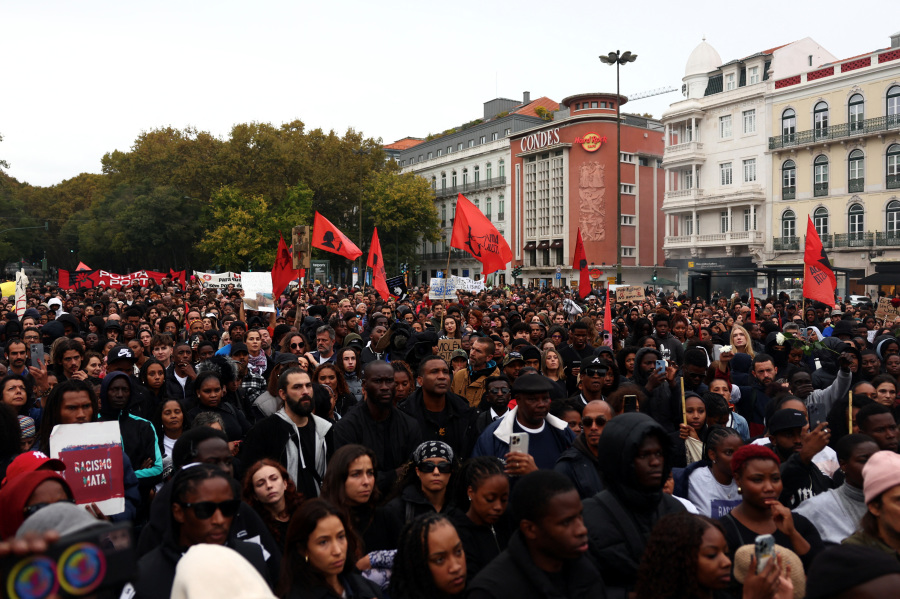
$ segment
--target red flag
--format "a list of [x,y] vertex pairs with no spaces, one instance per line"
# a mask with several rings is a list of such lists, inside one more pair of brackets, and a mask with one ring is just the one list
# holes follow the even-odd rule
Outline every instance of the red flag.
[[[613,343],[612,321],[611,320],[612,316],[611,293],[607,286],[607,297],[606,308],[604,312],[604,319],[603,328],[606,334],[607,332],[609,336],[603,340],[602,345],[612,347]],[[579,229],[579,243],[581,238]],[[586,268],[581,271],[586,272]]]
[[173,281],[177,281],[179,283],[184,287],[186,284],[186,270],[179,271],[175,271],[170,268],[169,276]]
[[293,269],[293,261],[292,256],[282,236],[280,236],[276,256],[271,273],[273,289],[273,299],[277,300],[290,282],[299,277],[300,274],[298,270]]
[[373,232],[373,235],[367,265],[373,269],[373,285],[384,300],[389,300],[391,296],[389,292],[386,278],[386,274],[383,261],[383,256],[378,236],[376,227]]
[[475,205],[461,193],[459,194],[451,240],[451,247],[467,251],[471,255],[483,265],[483,274],[487,275],[505,267],[512,260],[512,253],[508,244],[491,222]]
[[84,263],[83,262],[79,262],[78,266],[76,268],[76,272],[81,271],[87,271],[92,270],[91,268]]
[[750,322],[756,324],[756,311],[753,292],[752,287],[750,290],[750,306],[751,310],[750,315]]
[[314,220],[312,240],[311,245],[316,248],[340,255],[350,260],[354,260],[359,257],[363,253],[356,245],[328,220],[316,211]]
[[811,218],[808,216],[808,222],[804,258],[804,271],[803,294],[805,298],[821,302],[831,307],[835,306],[834,295],[836,288],[836,278],[824,250],[823,245]]
[[575,248],[575,252],[573,260],[573,269],[580,270],[578,295],[583,299],[590,291],[590,283],[588,265],[580,228],[577,229],[577,239]]

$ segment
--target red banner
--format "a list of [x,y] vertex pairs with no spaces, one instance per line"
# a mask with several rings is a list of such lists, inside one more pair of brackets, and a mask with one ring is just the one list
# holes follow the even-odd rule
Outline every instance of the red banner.
[[823,245],[811,218],[808,216],[808,223],[804,259],[803,296],[808,299],[821,302],[833,308],[835,304],[834,296],[837,284],[835,275],[831,267],[830,262],[825,254]]
[[573,260],[573,269],[580,270],[578,294],[581,298],[585,298],[590,291],[591,287],[589,277],[589,271],[582,236],[578,227],[574,259]]
[[311,246],[329,252],[338,254],[350,260],[354,260],[362,255],[362,251],[334,225],[327,219],[319,213],[315,212]]
[[374,228],[367,265],[373,269],[373,285],[384,300],[388,300],[391,298],[386,279],[386,273],[383,260],[383,256],[377,232],[377,227]]
[[483,264],[483,274],[487,275],[504,268],[512,259],[512,253],[509,245],[489,219],[468,199],[461,192],[458,197],[454,224],[451,239],[451,247],[466,251],[474,258]]
[[[59,287],[63,289],[70,289],[91,288],[99,286],[117,289],[135,284],[144,287],[148,286],[152,283],[157,284],[161,283],[163,279],[170,278],[170,273],[141,270],[125,275],[121,275],[102,270],[70,272],[60,268],[59,273]],[[181,271],[179,279],[184,279],[184,271]]]

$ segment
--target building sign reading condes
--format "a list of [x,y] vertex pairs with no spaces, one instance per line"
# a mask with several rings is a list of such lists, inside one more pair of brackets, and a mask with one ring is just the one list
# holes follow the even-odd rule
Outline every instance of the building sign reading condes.
[[534,133],[524,138],[520,142],[520,148],[522,152],[530,151],[542,148],[551,145],[560,143],[559,127],[550,130]]

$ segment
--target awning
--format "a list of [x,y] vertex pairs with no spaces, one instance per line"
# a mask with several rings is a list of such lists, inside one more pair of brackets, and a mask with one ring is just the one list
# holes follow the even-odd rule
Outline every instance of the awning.
[[542,241],[538,244],[537,249],[542,250],[546,250],[550,248],[550,242],[548,241]]
[[900,284],[900,273],[874,273],[858,280],[858,284],[871,285],[896,285]]
[[561,240],[556,240],[551,243],[550,248],[553,249],[558,249],[563,248],[563,241]]
[[534,250],[536,247],[536,242],[534,241],[528,241],[523,248],[525,250]]

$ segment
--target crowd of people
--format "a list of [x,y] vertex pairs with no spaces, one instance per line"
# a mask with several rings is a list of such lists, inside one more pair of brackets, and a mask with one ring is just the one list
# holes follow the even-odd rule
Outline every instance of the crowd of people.
[[[495,288],[449,301],[431,301],[425,287],[386,301],[369,290],[316,286],[296,288],[276,300],[277,312],[246,311],[239,289],[178,285],[165,279],[159,286],[65,290],[32,286],[20,317],[9,299],[0,300],[0,480],[0,559],[41,554],[85,531],[128,531],[112,545],[134,553],[135,568],[90,596],[136,598],[242,597],[392,599],[432,597],[691,598],[888,597],[900,589],[900,468],[897,391],[900,374],[900,324],[876,319],[872,305],[799,303],[780,296],[751,302],[737,294],[708,301],[648,290],[643,301],[621,303],[556,289]],[[116,514],[75,497],[70,469],[54,455],[54,427],[117,421],[121,437],[122,510]],[[761,534],[775,537],[775,557],[758,564],[754,545]]]

